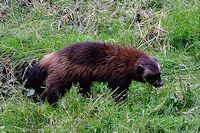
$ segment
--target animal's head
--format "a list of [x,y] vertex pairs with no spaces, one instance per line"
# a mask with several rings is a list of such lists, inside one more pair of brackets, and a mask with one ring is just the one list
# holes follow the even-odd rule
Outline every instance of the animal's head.
[[161,73],[160,66],[157,61],[154,57],[149,56],[146,58],[141,58],[137,66],[137,71],[139,75],[140,75],[142,80],[147,82],[155,87],[161,87],[163,84],[161,77]]

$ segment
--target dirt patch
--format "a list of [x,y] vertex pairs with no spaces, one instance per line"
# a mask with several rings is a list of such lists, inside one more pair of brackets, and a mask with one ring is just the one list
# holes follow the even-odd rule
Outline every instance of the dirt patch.
[[29,62],[17,63],[12,61],[10,58],[6,57],[0,57],[0,99],[3,98],[8,97],[6,96],[11,96],[15,91],[20,90],[22,91],[26,89],[23,86],[25,79],[25,74],[28,69],[37,61],[33,60]]

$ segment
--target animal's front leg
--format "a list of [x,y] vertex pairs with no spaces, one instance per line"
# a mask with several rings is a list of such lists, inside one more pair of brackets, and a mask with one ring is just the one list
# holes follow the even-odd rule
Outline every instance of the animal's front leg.
[[114,98],[116,102],[121,102],[126,100],[127,98],[127,96],[128,88],[131,82],[128,80],[120,80],[120,81],[116,79],[114,80],[115,79],[111,80],[108,82],[108,85],[111,89],[113,98]]

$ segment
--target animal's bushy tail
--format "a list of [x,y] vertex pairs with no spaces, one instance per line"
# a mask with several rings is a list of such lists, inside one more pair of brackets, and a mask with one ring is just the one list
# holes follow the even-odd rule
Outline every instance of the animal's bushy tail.
[[25,75],[26,80],[25,84],[25,88],[31,88],[35,89],[36,93],[41,93],[45,90],[40,87],[42,86],[45,79],[47,75],[47,69],[44,65],[38,64],[36,64],[28,70]]

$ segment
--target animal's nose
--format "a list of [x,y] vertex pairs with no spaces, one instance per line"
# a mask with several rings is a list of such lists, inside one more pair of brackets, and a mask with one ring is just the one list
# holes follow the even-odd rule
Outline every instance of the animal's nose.
[[163,84],[162,80],[159,81],[159,86],[162,86]]

